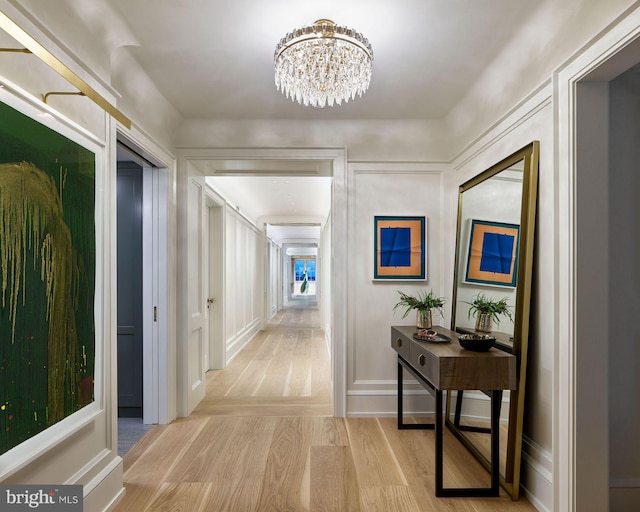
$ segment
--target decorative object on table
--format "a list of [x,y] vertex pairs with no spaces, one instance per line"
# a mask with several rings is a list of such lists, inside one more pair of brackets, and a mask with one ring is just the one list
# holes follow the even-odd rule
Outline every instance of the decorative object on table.
[[468,350],[482,352],[487,351],[496,343],[496,338],[488,335],[474,334],[460,334],[457,336],[460,344],[463,348]]
[[423,341],[435,343],[447,343],[451,342],[451,338],[440,333],[439,333],[433,329],[419,329],[418,332],[413,334],[413,338],[418,341]]
[[467,262],[464,282],[472,284],[486,284],[510,287],[516,287],[517,275],[519,238],[519,225],[506,223],[482,221],[473,219],[471,224]]
[[435,309],[442,315],[442,308],[445,303],[445,299],[441,297],[437,297],[431,289],[429,292],[421,291],[414,296],[409,295],[403,292],[399,291],[400,299],[394,307],[394,311],[400,307],[404,309],[402,318],[405,318],[412,310],[416,310],[416,325],[418,329],[429,329],[433,326],[432,315],[432,310]]
[[374,216],[374,280],[426,280],[426,226],[425,217]]
[[363,35],[350,28],[336,25],[333,21],[326,19],[319,19],[313,25],[296,29],[286,35],[277,45],[274,56],[276,86],[286,97],[303,105],[322,108],[328,106],[339,105],[365,93],[368,88],[372,73],[373,51],[370,43]]
[[476,320],[475,330],[483,332],[491,332],[493,329],[493,321],[500,324],[500,315],[506,316],[509,320],[513,322],[512,314],[508,305],[508,298],[504,298],[497,300],[488,298],[482,292],[477,294],[473,302],[465,302],[469,307],[468,317],[473,316]]
[[0,378],[2,393],[0,400],[0,455],[71,415],[94,401],[94,370],[96,366],[96,327],[94,319],[96,275],[96,147],[78,135],[86,147],[55,130],[7,104],[0,102],[0,251],[1,276],[0,327]]

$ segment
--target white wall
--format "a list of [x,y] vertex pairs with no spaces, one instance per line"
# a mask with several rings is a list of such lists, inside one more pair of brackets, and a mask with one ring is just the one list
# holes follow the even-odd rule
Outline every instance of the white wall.
[[260,327],[262,301],[260,292],[263,288],[257,275],[258,268],[263,261],[261,248],[258,243],[258,229],[237,213],[234,209],[227,205],[225,219],[225,295],[225,334],[227,362],[232,360],[257,332]]
[[493,127],[497,121],[509,115],[522,99],[539,91],[559,67],[574,55],[577,50],[599,34],[610,23],[623,14],[627,8],[637,3],[631,0],[541,0],[539,9],[529,18],[527,25],[517,31],[513,41],[505,45],[495,59],[469,88],[465,98],[456,105],[446,117],[447,132],[454,142],[454,155],[476,141],[483,134]]
[[214,140],[216,148],[348,148],[349,161],[405,161],[416,162],[445,160],[450,156],[451,142],[446,135],[444,122],[437,120],[374,120],[352,121],[312,121],[262,120],[238,121],[203,119],[188,119],[183,122],[176,134],[176,146],[181,147],[204,148],[211,147]]
[[[448,166],[440,164],[373,163],[348,163],[349,192],[348,203],[349,250],[347,263],[349,280],[348,284],[347,387],[347,411],[349,416],[388,416],[396,413],[396,352],[391,348],[390,329],[391,325],[415,325],[415,318],[411,315],[404,319],[392,310],[399,297],[397,289],[409,293],[431,289],[439,296],[450,298],[450,289],[444,288],[442,251],[443,191],[443,173]],[[373,281],[374,269],[374,219],[375,215],[426,216],[427,281]],[[448,326],[449,320],[435,317],[435,322]],[[424,412],[424,401],[418,406]]]

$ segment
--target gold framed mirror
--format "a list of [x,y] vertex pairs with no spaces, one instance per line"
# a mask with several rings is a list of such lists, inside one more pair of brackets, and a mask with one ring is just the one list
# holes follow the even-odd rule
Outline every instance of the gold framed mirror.
[[[463,333],[476,333],[476,320],[470,306],[479,296],[497,301],[506,300],[512,319],[507,315],[499,315],[498,322],[490,332],[497,339],[493,349],[503,350],[516,355],[516,390],[504,392],[501,410],[500,447],[500,484],[514,500],[519,498],[519,490],[529,328],[539,157],[539,141],[534,141],[460,186],[459,191],[451,330]],[[448,393],[445,423],[486,468],[490,470],[490,400],[481,390],[476,392],[462,391]]]

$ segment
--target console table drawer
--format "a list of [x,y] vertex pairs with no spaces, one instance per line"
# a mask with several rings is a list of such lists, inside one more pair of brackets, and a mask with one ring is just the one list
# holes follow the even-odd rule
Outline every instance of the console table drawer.
[[408,360],[410,357],[410,348],[412,344],[405,336],[397,334],[392,333],[391,342],[391,347],[400,355],[404,358]]
[[428,376],[428,380],[437,388],[439,388],[440,379],[439,376],[440,371],[438,358],[431,352],[417,342],[411,344],[411,352],[408,361],[415,368],[424,376]]

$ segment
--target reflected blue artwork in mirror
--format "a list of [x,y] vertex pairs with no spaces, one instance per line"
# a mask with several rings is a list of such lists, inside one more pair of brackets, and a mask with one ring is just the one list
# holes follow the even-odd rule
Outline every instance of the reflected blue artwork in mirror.
[[465,277],[465,282],[473,284],[488,284],[493,285],[515,287],[517,279],[518,245],[519,239],[519,225],[506,223],[476,220],[472,219],[471,224],[469,246]]
[[485,233],[483,242],[481,259],[480,264],[480,270],[493,273],[508,274],[511,272],[512,263],[511,258],[515,241],[515,237],[507,234],[489,233]]

